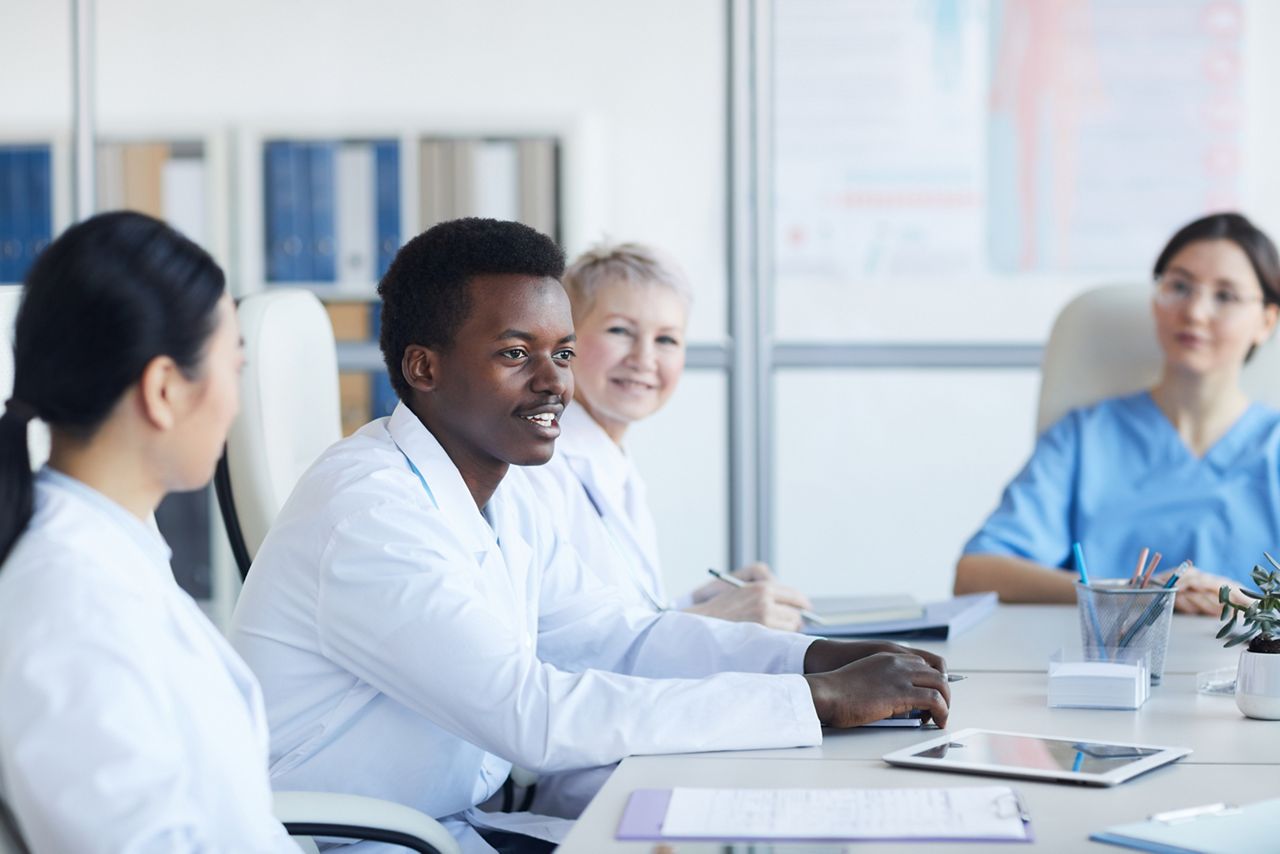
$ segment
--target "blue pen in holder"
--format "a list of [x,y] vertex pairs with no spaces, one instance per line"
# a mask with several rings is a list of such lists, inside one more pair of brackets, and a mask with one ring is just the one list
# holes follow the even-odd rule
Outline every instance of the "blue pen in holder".
[[1088,651],[1095,651],[1100,656],[1105,655],[1108,648],[1129,648],[1150,653],[1150,681],[1152,685],[1160,685],[1177,588],[1131,588],[1122,579],[1111,582],[1076,583],[1076,589],[1082,646]]

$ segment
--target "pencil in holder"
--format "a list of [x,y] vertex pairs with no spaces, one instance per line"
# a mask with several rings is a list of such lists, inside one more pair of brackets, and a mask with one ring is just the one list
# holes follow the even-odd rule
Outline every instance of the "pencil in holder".
[[1109,648],[1129,648],[1150,653],[1150,680],[1152,685],[1160,685],[1168,642],[1176,593],[1176,588],[1130,588],[1122,580],[1112,584],[1095,582],[1088,585],[1077,583],[1076,588],[1082,647],[1102,655]]

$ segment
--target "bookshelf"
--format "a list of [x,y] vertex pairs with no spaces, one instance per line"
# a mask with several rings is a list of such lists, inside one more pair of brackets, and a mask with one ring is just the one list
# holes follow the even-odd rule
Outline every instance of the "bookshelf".
[[412,128],[372,124],[361,127],[260,128],[240,132],[236,150],[238,295],[279,285],[312,291],[327,305],[337,338],[344,434],[391,411],[396,402],[378,346],[379,311],[375,286],[402,242],[439,221],[470,215],[520,220],[560,240],[565,232],[565,147],[575,132],[570,126],[504,126],[460,125]]
[[35,256],[70,220],[71,194],[69,139],[65,132],[52,132],[46,129],[34,129],[30,131],[7,131],[0,133],[0,284],[20,284]]
[[95,190],[97,211],[135,210],[163,220],[209,251],[230,275],[232,255],[230,230],[229,147],[226,132],[204,128],[133,129],[127,126],[104,127],[95,142]]
[[[133,210],[159,218],[208,250],[225,270],[230,268],[228,143],[226,133],[205,128],[104,127],[95,141],[95,194],[97,211]],[[229,619],[239,582],[211,486],[202,490],[168,495],[154,513],[157,525],[172,550],[171,566],[180,585],[196,599],[202,601],[222,625]]]

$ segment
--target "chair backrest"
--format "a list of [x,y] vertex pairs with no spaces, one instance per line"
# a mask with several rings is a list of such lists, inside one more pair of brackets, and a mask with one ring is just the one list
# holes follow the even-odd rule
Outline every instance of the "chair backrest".
[[[219,471],[219,499],[242,575],[300,476],[322,451],[342,437],[336,349],[331,320],[319,300],[308,291],[278,288],[243,298],[237,310],[247,359],[242,379],[241,410],[230,430],[224,462]],[[243,539],[243,550],[236,549],[237,528]]]
[[[22,285],[2,285],[0,289],[0,411],[10,395],[14,379],[13,340],[14,325],[21,300]],[[49,436],[47,428],[43,423],[34,422],[29,427],[28,440],[33,469],[38,468],[47,460],[49,453]]]
[[29,850],[23,839],[14,816],[6,803],[0,799],[0,854],[29,854]]
[[[1057,316],[1044,352],[1036,430],[1038,435],[1073,409],[1152,386],[1159,378],[1163,359],[1157,340],[1151,308],[1152,287],[1148,285],[1109,285],[1090,290],[1074,298]],[[1274,339],[1259,348],[1242,372],[1242,385],[1251,398],[1280,409],[1280,347]]]

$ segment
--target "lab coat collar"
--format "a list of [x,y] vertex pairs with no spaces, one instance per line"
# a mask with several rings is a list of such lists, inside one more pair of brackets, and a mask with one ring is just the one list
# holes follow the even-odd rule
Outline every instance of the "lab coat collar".
[[609,502],[619,507],[623,506],[627,479],[631,474],[631,462],[623,448],[616,444],[583,407],[570,405],[559,418],[562,432],[557,444],[557,453],[561,453],[580,480],[593,484],[593,488],[601,490]]
[[393,441],[414,469],[430,499],[449,522],[449,527],[468,549],[476,554],[478,560],[498,545],[495,534],[480,512],[458,469],[436,438],[407,406],[402,402],[397,404],[388,422],[387,428]]
[[154,524],[147,525],[110,498],[77,479],[45,465],[37,475],[37,486],[58,493],[105,518],[109,524],[104,526],[103,531],[118,531],[124,535],[151,560],[144,562],[159,568],[165,582],[174,583],[170,563],[172,552]]

